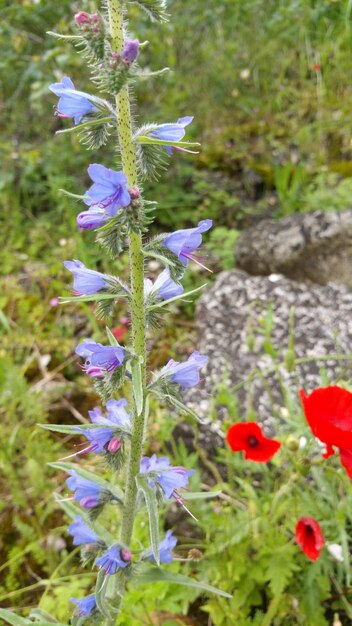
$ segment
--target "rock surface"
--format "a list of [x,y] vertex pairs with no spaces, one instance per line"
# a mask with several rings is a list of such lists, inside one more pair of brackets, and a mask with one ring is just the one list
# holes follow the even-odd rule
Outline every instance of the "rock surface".
[[[272,431],[284,402],[278,376],[274,369],[270,351],[275,351],[282,383],[297,398],[298,387],[302,386],[308,391],[322,384],[320,368],[324,367],[330,383],[351,375],[352,361],[347,359],[325,358],[331,354],[348,355],[352,350],[352,292],[340,285],[320,286],[295,282],[279,275],[272,275],[268,277],[253,277],[241,271],[231,270],[222,273],[214,284],[202,297],[197,308],[198,350],[209,357],[204,383],[188,392],[187,401],[204,417],[208,416],[216,398],[215,385],[222,384],[231,391],[237,385],[247,379],[246,385],[238,390],[239,407],[239,418],[244,417],[252,405],[268,432]],[[294,312],[293,332],[296,358],[315,357],[310,361],[297,365],[294,372],[289,372],[284,364],[290,338],[290,314],[293,306]],[[228,411],[220,406],[215,407],[219,420],[212,423],[211,427],[202,429],[205,447],[212,447],[214,434],[219,432],[219,424]],[[192,429],[185,423],[181,435],[189,444],[192,436]],[[315,358],[319,356],[324,357],[320,361]],[[272,314],[268,313],[272,306]],[[253,374],[252,380],[247,380]]]
[[302,281],[309,280],[322,285],[333,282],[352,287],[352,209],[341,212],[335,211],[319,211],[297,214],[279,220],[267,219],[262,220],[256,225],[246,230],[241,234],[236,243],[236,252],[237,266],[252,275],[268,275],[272,273],[280,273],[295,280]]

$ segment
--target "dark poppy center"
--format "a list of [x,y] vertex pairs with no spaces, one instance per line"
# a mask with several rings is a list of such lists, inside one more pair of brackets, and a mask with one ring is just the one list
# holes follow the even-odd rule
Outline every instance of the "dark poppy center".
[[248,443],[250,447],[256,447],[258,445],[258,441],[256,437],[252,435],[251,435],[248,440]]

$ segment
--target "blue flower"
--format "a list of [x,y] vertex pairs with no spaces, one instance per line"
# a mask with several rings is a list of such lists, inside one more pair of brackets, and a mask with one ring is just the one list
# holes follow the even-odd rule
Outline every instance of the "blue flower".
[[76,612],[76,616],[81,617],[86,617],[90,615],[92,611],[96,608],[96,602],[95,595],[93,594],[82,599],[78,600],[72,597],[70,601],[78,606],[78,611]]
[[88,412],[91,420],[93,424],[103,426],[100,428],[85,428],[75,427],[75,430],[81,433],[92,444],[82,452],[93,452],[96,454],[101,453],[105,454],[107,451],[113,454],[119,450],[122,444],[121,437],[121,431],[130,431],[131,416],[124,407],[126,406],[128,400],[122,399],[118,401],[114,400],[109,400],[106,404],[108,418],[104,418],[98,407]]
[[137,57],[139,53],[139,43],[138,39],[133,39],[135,40],[126,39],[124,47],[122,53],[122,58],[130,63],[132,63]]
[[94,294],[110,284],[106,281],[110,279],[103,274],[94,270],[88,269],[83,263],[78,260],[71,261],[65,261],[64,264],[65,268],[69,270],[74,275],[73,286],[76,295],[89,295]]
[[166,499],[173,497],[178,498],[177,490],[187,486],[189,477],[194,473],[194,470],[188,470],[181,466],[171,466],[168,457],[161,457],[158,459],[155,454],[150,457],[143,457],[140,466],[140,474],[147,474],[149,478],[149,484],[152,488],[157,484],[161,489]]
[[212,226],[212,220],[208,219],[199,222],[197,228],[179,230],[167,236],[161,243],[177,256],[182,265],[187,266],[188,260],[192,260],[201,266],[205,267],[193,253],[197,249],[198,249],[202,242],[202,233],[208,231]]
[[74,520],[67,529],[73,538],[73,545],[76,546],[88,544],[92,544],[95,545],[100,543],[100,539],[95,533],[84,521],[81,516],[75,516]]
[[75,92],[75,88],[72,80],[68,77],[63,77],[62,82],[60,83],[55,83],[49,86],[49,88],[55,95],[59,97],[59,101],[57,107],[57,114],[61,117],[73,117],[76,125],[78,124],[83,116],[97,110],[97,108],[89,101],[89,95],[79,91]]
[[74,500],[80,503],[81,506],[87,509],[95,508],[97,506],[102,503],[103,490],[101,486],[93,482],[78,475],[76,471],[74,470],[69,472],[70,476],[66,481],[67,487],[72,491],[74,491]]
[[[159,549],[159,557],[161,563],[171,563],[173,560],[173,556],[172,552],[173,548],[177,545],[177,538],[173,536],[173,530],[168,530],[164,539],[160,542]],[[143,558],[148,560],[155,561],[155,558],[152,550],[149,550],[145,553]]]
[[207,364],[208,358],[195,350],[185,362],[178,362],[171,359],[160,372],[160,378],[179,384],[184,389],[189,388],[199,383],[200,379],[199,374],[199,370]]
[[[164,141],[179,142],[184,138],[185,134],[185,127],[189,125],[193,121],[194,117],[187,116],[179,119],[176,123],[168,123],[160,125],[154,130],[150,132],[150,136]],[[170,155],[173,148],[172,146],[166,146],[166,149]],[[187,151],[181,148],[174,147],[174,149],[182,151]]]
[[157,300],[167,300],[183,293],[184,289],[182,285],[175,282],[171,279],[169,270],[165,269],[157,278],[154,284],[150,279],[144,279],[144,288],[145,298],[148,298],[148,296],[152,296]]
[[88,168],[88,173],[94,184],[86,192],[87,198],[83,201],[91,208],[87,211],[83,212],[78,215],[77,219],[78,227],[90,230],[102,225],[118,214],[120,208],[128,206],[131,202],[131,198],[127,188],[127,178],[122,171],[115,171],[98,164],[91,164]]
[[115,545],[110,548],[100,557],[96,560],[96,564],[101,567],[105,570],[106,574],[112,575],[116,573],[117,569],[121,568],[124,569],[130,564],[132,556],[129,550],[123,549],[117,545]]
[[95,378],[102,378],[106,372],[112,372],[123,363],[125,356],[125,352],[120,346],[104,346],[89,339],[88,339],[77,346],[75,351],[77,355],[85,358],[85,362],[84,369],[89,376]]

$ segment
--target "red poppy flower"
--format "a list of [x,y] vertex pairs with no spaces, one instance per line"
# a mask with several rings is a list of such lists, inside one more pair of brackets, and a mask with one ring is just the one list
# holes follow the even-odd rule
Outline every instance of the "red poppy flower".
[[312,562],[317,560],[324,545],[324,537],[320,525],[314,518],[306,517],[301,517],[295,527],[295,538],[296,542],[301,548],[304,553]]
[[233,451],[245,451],[245,459],[246,459],[258,462],[266,462],[270,460],[279,449],[281,447],[281,443],[273,439],[270,439],[264,436],[261,428],[256,422],[248,422],[246,423],[240,423],[232,425],[228,430],[226,438],[229,445]]
[[115,337],[117,341],[122,341],[127,332],[127,328],[123,326],[118,326],[113,329],[112,328],[112,333],[114,337]]
[[331,386],[314,390],[308,397],[303,390],[299,390],[305,415],[308,423],[314,435],[321,441],[326,444],[326,451],[323,455],[325,459],[334,454],[333,446],[339,447],[340,451],[341,461],[349,474],[352,478],[352,393],[338,386]]

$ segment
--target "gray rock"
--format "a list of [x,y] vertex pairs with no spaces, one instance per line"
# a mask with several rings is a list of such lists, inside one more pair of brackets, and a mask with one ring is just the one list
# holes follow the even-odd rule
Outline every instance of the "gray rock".
[[256,225],[246,230],[241,234],[236,243],[236,258],[238,267],[253,275],[268,275],[272,273],[279,273],[298,281],[305,281],[309,280],[319,284],[325,284],[333,282],[352,287],[352,209],[341,212],[335,211],[318,211],[293,215],[279,220],[267,219],[262,220]]
[[[214,435],[221,436],[219,426],[227,412],[224,407],[216,406],[216,388],[221,383],[230,390],[247,380],[246,384],[238,390],[239,416],[244,417],[252,405],[268,433],[272,432],[284,404],[282,386],[298,399],[298,389],[302,386],[308,391],[322,384],[320,368],[324,367],[330,383],[351,376],[352,360],[337,359],[330,355],[337,354],[347,355],[351,353],[352,339],[352,293],[342,285],[318,286],[295,282],[279,275],[272,275],[268,277],[253,277],[241,271],[231,270],[222,273],[211,288],[201,298],[197,310],[198,350],[209,357],[204,383],[187,393],[187,402],[206,419],[212,408],[219,419],[211,419],[207,428],[202,429],[203,445],[211,449]],[[310,361],[296,364],[295,371],[288,371],[285,361],[290,335],[290,315],[293,311],[292,306],[294,311],[293,333],[296,359],[314,357]],[[188,424],[182,434],[189,442],[192,436]],[[270,353],[274,351],[279,368],[275,371]],[[267,337],[264,332],[265,326],[268,330]]]

